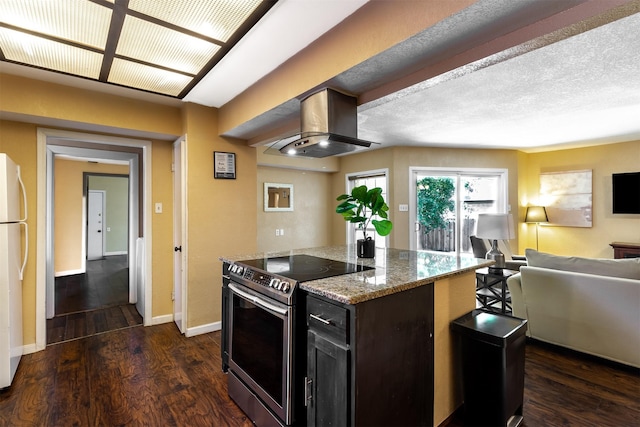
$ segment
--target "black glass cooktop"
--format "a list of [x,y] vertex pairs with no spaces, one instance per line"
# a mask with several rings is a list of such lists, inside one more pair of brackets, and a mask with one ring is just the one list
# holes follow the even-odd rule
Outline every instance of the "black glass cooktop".
[[269,273],[275,274],[300,282],[309,281],[373,269],[374,268],[370,267],[307,255],[301,254],[287,256],[238,261],[238,264],[242,264]]

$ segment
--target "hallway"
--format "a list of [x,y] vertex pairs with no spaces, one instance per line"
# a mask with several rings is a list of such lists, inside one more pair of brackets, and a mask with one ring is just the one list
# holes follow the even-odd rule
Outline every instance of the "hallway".
[[86,273],[55,278],[55,318],[47,320],[47,345],[76,339],[118,329],[141,325],[142,318],[133,304],[128,304],[128,272],[127,255],[116,255],[93,261],[87,261],[87,269]]

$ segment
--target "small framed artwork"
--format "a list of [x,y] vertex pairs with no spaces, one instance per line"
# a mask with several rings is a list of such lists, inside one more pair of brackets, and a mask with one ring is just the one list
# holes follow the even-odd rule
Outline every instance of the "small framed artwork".
[[214,179],[236,179],[236,164],[235,153],[225,152],[220,152],[214,151]]

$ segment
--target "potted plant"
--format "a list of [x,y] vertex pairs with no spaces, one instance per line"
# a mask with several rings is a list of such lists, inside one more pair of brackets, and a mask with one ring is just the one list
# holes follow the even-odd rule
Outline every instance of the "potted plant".
[[[336,213],[342,215],[345,220],[351,223],[356,224],[358,229],[362,230],[364,238],[357,241],[357,253],[359,257],[373,258],[375,253],[375,241],[369,236],[367,236],[367,228],[371,222],[379,236],[386,236],[392,231],[392,222],[387,219],[389,207],[382,196],[382,189],[378,187],[368,189],[366,185],[362,185],[354,188],[350,194],[343,194],[338,196],[336,200],[341,202],[336,208]],[[376,216],[382,219],[372,219]]]

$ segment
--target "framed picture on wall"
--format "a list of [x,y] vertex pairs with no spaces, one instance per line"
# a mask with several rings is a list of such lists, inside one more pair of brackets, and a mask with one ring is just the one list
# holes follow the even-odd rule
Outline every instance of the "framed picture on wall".
[[220,152],[214,151],[214,179],[236,179],[236,164],[235,153],[225,152]]
[[577,227],[592,227],[592,170],[587,170],[540,173],[540,198],[545,206],[549,220],[549,225]]

